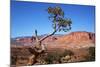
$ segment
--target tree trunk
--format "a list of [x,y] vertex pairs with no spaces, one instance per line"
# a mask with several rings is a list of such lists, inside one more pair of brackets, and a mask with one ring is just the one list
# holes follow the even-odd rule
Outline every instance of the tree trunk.
[[37,30],[35,30],[35,34],[36,38],[35,36],[36,42],[34,48],[29,48],[29,51],[34,54],[32,55],[36,55],[34,56],[36,57],[29,59],[35,61],[31,63],[33,64],[32,65],[36,63],[36,61],[37,57],[43,53],[44,53],[45,49],[46,51],[45,45],[41,43],[42,41],[51,36],[55,34],[59,28],[55,30],[54,31],[54,32],[40,39],[38,38],[37,34]]

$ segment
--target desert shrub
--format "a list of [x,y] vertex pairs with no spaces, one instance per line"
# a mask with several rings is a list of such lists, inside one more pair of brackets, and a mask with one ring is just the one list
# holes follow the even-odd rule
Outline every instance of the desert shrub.
[[90,61],[94,61],[95,59],[95,47],[90,47],[89,50],[90,58],[89,59]]
[[59,51],[51,52],[53,53],[48,53],[47,58],[46,56],[45,60],[48,64],[57,63],[61,63],[61,58],[66,56],[69,55],[70,55],[70,56],[74,54],[73,52],[69,50],[65,50],[65,51],[61,53]]
[[52,64],[54,60],[55,61],[59,61],[62,56],[61,55],[61,54],[56,51],[55,52],[49,53],[48,54],[46,58],[45,57],[45,61],[49,64]]
[[16,57],[12,56],[11,57],[11,62],[10,60],[11,65],[16,65]]
[[89,55],[85,57],[86,59],[86,61],[95,61],[95,47],[89,47],[88,49]]
[[65,50],[63,54],[62,53],[63,56],[70,55],[70,56],[75,54],[70,50]]

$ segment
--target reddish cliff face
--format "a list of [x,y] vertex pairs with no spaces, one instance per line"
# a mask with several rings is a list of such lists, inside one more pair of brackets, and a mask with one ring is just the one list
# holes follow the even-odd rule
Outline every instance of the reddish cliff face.
[[[86,32],[73,32],[71,33],[66,35],[58,36],[52,36],[44,40],[43,43],[48,45],[48,47],[53,47],[51,46],[55,47],[53,46],[58,47],[65,47],[63,48],[68,47],[74,47],[79,46],[77,47],[82,46],[91,46],[92,44],[92,47],[95,43],[95,34],[94,33]],[[35,37],[31,38],[22,38],[15,40],[18,42],[27,43],[31,43],[33,40],[33,44],[35,41]]]
[[70,39],[77,40],[85,41],[89,40],[94,41],[95,40],[94,37],[95,39],[95,34],[94,33],[84,32],[71,32],[73,33],[69,34]]
[[65,41],[70,42],[93,42],[94,44],[95,40],[95,34],[94,33],[86,32],[73,32],[67,35],[65,35],[59,38],[58,41],[67,42]]

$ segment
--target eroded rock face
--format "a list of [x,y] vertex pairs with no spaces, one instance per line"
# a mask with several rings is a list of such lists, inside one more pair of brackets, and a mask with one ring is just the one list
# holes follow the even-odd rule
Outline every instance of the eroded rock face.
[[59,41],[60,41],[64,40],[73,42],[74,41],[89,41],[94,42],[95,40],[95,34],[94,33],[86,32],[73,32],[67,35],[65,35],[60,38],[59,37]]
[[[62,42],[67,41],[72,41],[70,42],[75,41],[90,41],[94,43],[95,41],[95,34],[90,32],[73,32],[67,35],[63,35],[59,37],[60,36],[52,36],[44,40],[44,42],[50,42],[48,41],[52,42],[56,41],[56,40],[60,42],[60,41],[64,41]],[[31,37],[33,38],[19,38],[15,40],[18,42],[27,42],[25,43],[35,41],[35,37]]]
[[77,40],[81,40],[85,41],[89,40],[94,41],[95,40],[94,37],[95,39],[95,34],[94,33],[84,32],[73,32],[70,34],[72,37],[72,39]]
[[95,46],[95,34],[94,33],[86,32],[73,32],[67,35],[63,35],[59,37],[55,37],[58,39],[54,40],[50,41],[52,42],[47,41],[49,42],[45,42],[47,45],[49,50],[50,49],[54,48],[58,48],[67,49],[65,48],[70,49],[76,49],[88,47]]
[[[50,48],[78,48],[85,47],[94,46],[95,42],[95,34],[90,32],[71,32],[73,33],[58,36],[53,36],[49,37],[42,42],[44,45],[45,43],[47,47],[48,46]],[[35,37],[34,36],[31,38],[32,37],[28,38],[22,38],[16,39],[16,42],[21,43],[23,43],[24,46],[27,46],[25,45],[29,46],[35,44]]]

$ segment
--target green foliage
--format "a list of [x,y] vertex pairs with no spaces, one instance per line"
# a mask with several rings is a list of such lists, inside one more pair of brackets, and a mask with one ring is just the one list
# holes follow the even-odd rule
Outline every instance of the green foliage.
[[58,23],[59,28],[60,26],[59,31],[63,30],[65,32],[69,31],[70,29],[71,31],[71,26],[72,22],[71,19],[66,18],[68,19],[66,19],[60,18],[56,21],[60,23]]
[[66,32],[70,30],[71,30],[71,26],[72,22],[71,19],[67,18],[64,18],[64,11],[60,8],[62,7],[55,6],[57,7],[48,7],[48,13],[50,14],[49,19],[51,19],[53,23],[52,25],[54,30],[57,30],[55,31],[59,30],[59,32],[62,31]]
[[60,7],[56,6],[57,7],[48,7],[48,13],[54,15],[64,16],[64,13]]

